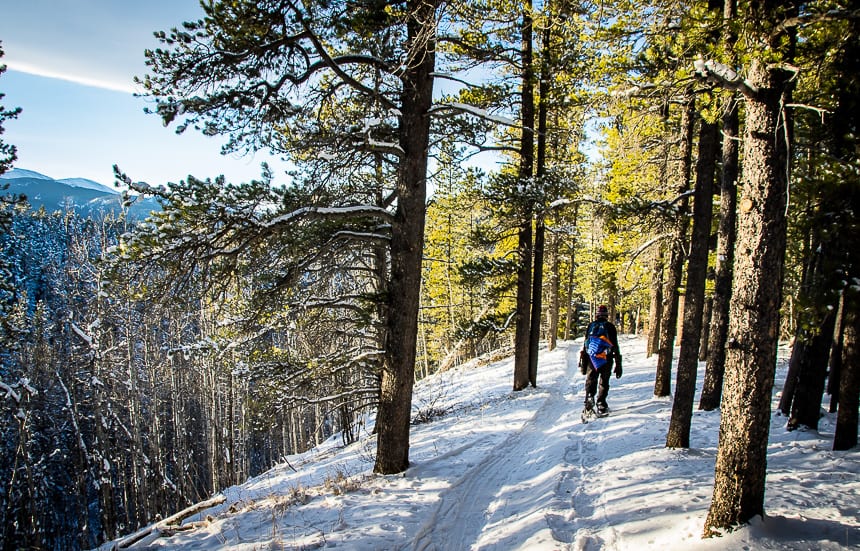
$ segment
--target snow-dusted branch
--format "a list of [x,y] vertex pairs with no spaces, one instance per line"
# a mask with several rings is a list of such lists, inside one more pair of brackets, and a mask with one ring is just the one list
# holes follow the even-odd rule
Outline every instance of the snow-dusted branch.
[[694,67],[697,75],[712,83],[727,89],[741,92],[748,95],[754,95],[758,93],[758,88],[741,77],[735,70],[728,66],[719,62],[712,60],[705,60],[700,58],[694,61]]
[[520,124],[512,119],[502,116],[492,114],[484,109],[464,103],[458,102],[450,102],[437,104],[431,107],[429,111],[431,115],[436,114],[447,114],[453,112],[471,115],[486,121],[512,127],[516,127]]
[[626,262],[626,267],[622,277],[626,279],[627,274],[638,257],[653,246],[668,238],[672,237],[672,233],[664,233],[654,237],[642,244],[633,252],[631,256]]
[[58,371],[55,370],[55,374],[58,382],[64,392],[66,399],[65,408],[69,413],[69,418],[75,433],[79,447],[84,456],[89,456],[88,448],[84,440],[83,434],[77,421],[77,412],[69,391]]
[[315,217],[331,217],[335,218],[369,216],[383,219],[388,222],[394,222],[393,216],[390,212],[383,208],[370,205],[358,205],[350,207],[303,207],[260,224],[262,227],[271,227],[289,223],[302,218]]
[[449,73],[435,73],[435,72],[431,74],[437,79],[446,80],[459,83],[467,87],[471,88],[477,85],[464,79],[455,76]]
[[336,394],[329,395],[318,398],[314,398],[301,394],[283,396],[283,401],[287,403],[299,403],[307,405],[312,405],[325,404],[338,401],[345,398],[366,397],[378,395],[379,390],[376,386],[370,387],[357,388]]
[[90,349],[96,348],[94,346],[94,339],[80,328],[77,324],[73,323],[72,322],[71,327],[72,331],[82,339]]
[[610,92],[610,97],[627,98],[639,96],[643,92],[660,88],[656,83],[642,83],[640,84],[631,84],[630,87]]
[[386,243],[390,242],[390,236],[384,234],[369,232],[362,232],[346,230],[341,230],[332,235],[332,239],[339,239],[377,243]]
[[350,310],[358,312],[364,312],[365,310],[358,302],[367,299],[362,295],[341,295],[334,297],[309,297],[299,302],[290,303],[291,307],[306,309],[325,309],[323,308]]
[[606,207],[611,206],[611,203],[603,199],[598,199],[587,195],[576,199],[560,198],[552,201],[544,211],[549,211],[566,207],[571,206],[588,203]]
[[392,142],[384,142],[374,139],[368,136],[364,139],[363,143],[369,151],[387,154],[391,154],[401,158],[405,156],[405,152],[399,144]]
[[784,107],[791,108],[806,109],[818,113],[821,118],[822,123],[824,123],[825,115],[829,114],[830,110],[823,108],[808,105],[804,104],[792,103],[787,103]]
[[21,400],[21,395],[8,385],[0,381],[0,389],[6,393],[6,398],[12,398],[18,405]]

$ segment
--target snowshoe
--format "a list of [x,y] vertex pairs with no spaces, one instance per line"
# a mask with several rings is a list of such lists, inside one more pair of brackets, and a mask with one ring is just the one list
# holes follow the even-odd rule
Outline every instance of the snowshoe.
[[585,403],[581,416],[582,423],[586,423],[592,418],[596,418],[597,415],[594,409],[594,405],[593,401],[591,397],[587,397]]
[[594,410],[592,408],[591,410],[587,409],[583,409],[582,413],[581,414],[581,422],[584,424],[588,423],[590,419],[596,418],[596,414]]

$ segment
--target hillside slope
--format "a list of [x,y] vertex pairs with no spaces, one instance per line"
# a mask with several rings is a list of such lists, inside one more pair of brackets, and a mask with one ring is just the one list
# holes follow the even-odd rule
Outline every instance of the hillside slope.
[[[420,382],[416,388],[414,417],[425,421],[413,427],[410,470],[399,476],[372,476],[375,439],[369,434],[352,446],[342,447],[336,438],[224,493],[225,502],[185,521],[189,528],[167,538],[151,534],[130,547],[134,549],[228,550],[337,548],[363,550],[435,550],[684,549],[860,549],[860,450],[830,452],[834,417],[823,418],[821,433],[784,431],[784,417],[772,419],[766,519],[715,540],[699,540],[711,496],[719,419],[719,412],[694,412],[691,450],[671,450],[664,447],[672,402],[652,397],[655,358],[645,358],[643,339],[621,337],[626,369],[622,379],[612,379],[609,417],[581,424],[582,380],[575,363],[580,342],[563,343],[555,352],[542,352],[538,374],[539,387],[512,393],[512,359],[482,366],[464,366]],[[777,393],[784,374],[784,364],[777,375]]]

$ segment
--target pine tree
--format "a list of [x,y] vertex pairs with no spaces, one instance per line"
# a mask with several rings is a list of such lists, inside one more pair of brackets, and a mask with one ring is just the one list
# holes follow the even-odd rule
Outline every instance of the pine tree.
[[[17,158],[17,150],[15,146],[4,142],[0,139],[0,175],[8,171]],[[17,118],[21,111],[21,108],[16,108],[9,110],[0,105],[0,137],[3,134],[5,121]],[[6,70],[6,64],[0,64],[0,77]],[[4,52],[2,48],[2,42],[0,42],[0,60],[4,56]],[[0,93],[0,102],[6,94]]]
[[[13,299],[13,285],[10,280],[11,274],[4,258],[0,258],[0,312],[3,312]],[[9,231],[11,220],[11,209],[16,203],[20,202],[21,198],[3,194],[0,198],[0,233],[4,234]],[[6,143],[0,139],[0,174],[7,172],[17,158],[17,150],[14,145]],[[8,110],[0,103],[0,137],[4,134],[4,121],[17,118],[21,111],[20,107]],[[6,70],[6,65],[0,63],[0,78]],[[0,193],[9,187],[7,183],[0,187]],[[4,54],[0,41],[0,60]],[[0,93],[0,102],[6,94]]]
[[[148,93],[159,101],[156,110],[167,124],[180,118],[179,131],[195,125],[204,133],[230,135],[229,151],[264,147],[289,154],[296,160],[311,159],[306,189],[294,188],[279,198],[277,215],[260,217],[254,210],[269,183],[236,188],[238,196],[247,197],[246,212],[228,222],[236,237],[229,251],[201,240],[215,266],[224,260],[230,270],[237,268],[230,258],[256,252],[259,239],[282,241],[275,249],[287,258],[270,258],[271,266],[290,266],[266,286],[277,294],[301,283],[305,270],[335,246],[389,242],[389,277],[380,297],[385,346],[380,356],[377,473],[396,473],[408,467],[410,405],[415,362],[430,125],[436,37],[436,12],[434,4],[417,0],[395,10],[373,3],[356,8],[342,3],[287,6],[278,2],[218,2],[205,6],[206,18],[159,36],[169,49],[147,52],[152,74],[142,81]],[[381,158],[383,171],[391,167],[392,184],[383,190],[341,186],[333,176],[343,173],[344,165],[360,172],[378,166]],[[193,198],[193,193],[215,193],[215,186],[197,184],[172,188],[176,205]],[[214,230],[229,213],[226,208],[217,216],[209,215]],[[187,260],[193,259],[193,247],[184,247]],[[301,94],[301,106],[293,102],[294,95]],[[208,237],[227,236],[216,231]]]
[[693,404],[702,326],[702,318],[707,270],[712,208],[712,190],[715,174],[718,137],[716,124],[702,119],[698,143],[699,151],[696,168],[696,179],[693,210],[693,224],[686,281],[681,344],[677,369],[676,387],[666,447],[689,447]]
[[[715,534],[717,530],[730,528],[764,513],[764,495],[767,447],[770,421],[770,403],[776,359],[783,266],[786,237],[785,213],[788,157],[787,123],[783,106],[795,73],[782,65],[765,62],[762,51],[751,52],[747,79],[740,83],[745,98],[746,114],[744,149],[743,191],[739,206],[737,253],[734,266],[734,284],[732,294],[719,445],[716,463],[714,494],[704,531],[706,536]],[[752,2],[742,12],[741,18],[747,26],[749,44],[769,45],[770,52],[780,53],[785,36],[777,31],[783,11],[770,3]]]
[[[739,149],[737,140],[739,123],[738,101],[735,91],[724,91],[723,95],[724,101],[721,123],[722,141],[721,145],[720,206],[715,278],[707,361],[699,408],[706,411],[712,411],[718,407],[722,393],[729,306],[732,282],[732,269],[734,258],[737,194],[736,184],[739,171]],[[736,40],[736,32],[732,26],[737,10],[737,0],[723,0],[723,27],[721,33],[721,45],[728,58],[730,66],[734,66],[737,56],[732,47]]]

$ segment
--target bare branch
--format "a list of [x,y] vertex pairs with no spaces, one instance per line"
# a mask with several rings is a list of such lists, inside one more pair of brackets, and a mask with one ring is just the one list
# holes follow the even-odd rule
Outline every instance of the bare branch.
[[808,13],[787,19],[779,24],[772,33],[772,38],[779,35],[790,29],[801,27],[818,23],[847,20],[852,20],[860,18],[860,10],[847,10],[835,9],[822,13]]
[[[356,90],[371,97],[378,99],[384,107],[391,109],[397,109],[396,105],[383,95],[366,86],[348,74],[338,62],[337,60],[330,55],[325,46],[310,28],[303,13],[293,2],[289,2],[291,8],[299,18],[302,25],[308,33],[308,37],[312,44],[316,52],[320,57],[323,63],[327,66],[344,82],[352,87]],[[379,61],[375,66],[385,68]],[[349,59],[354,62],[356,60],[351,58]]]

